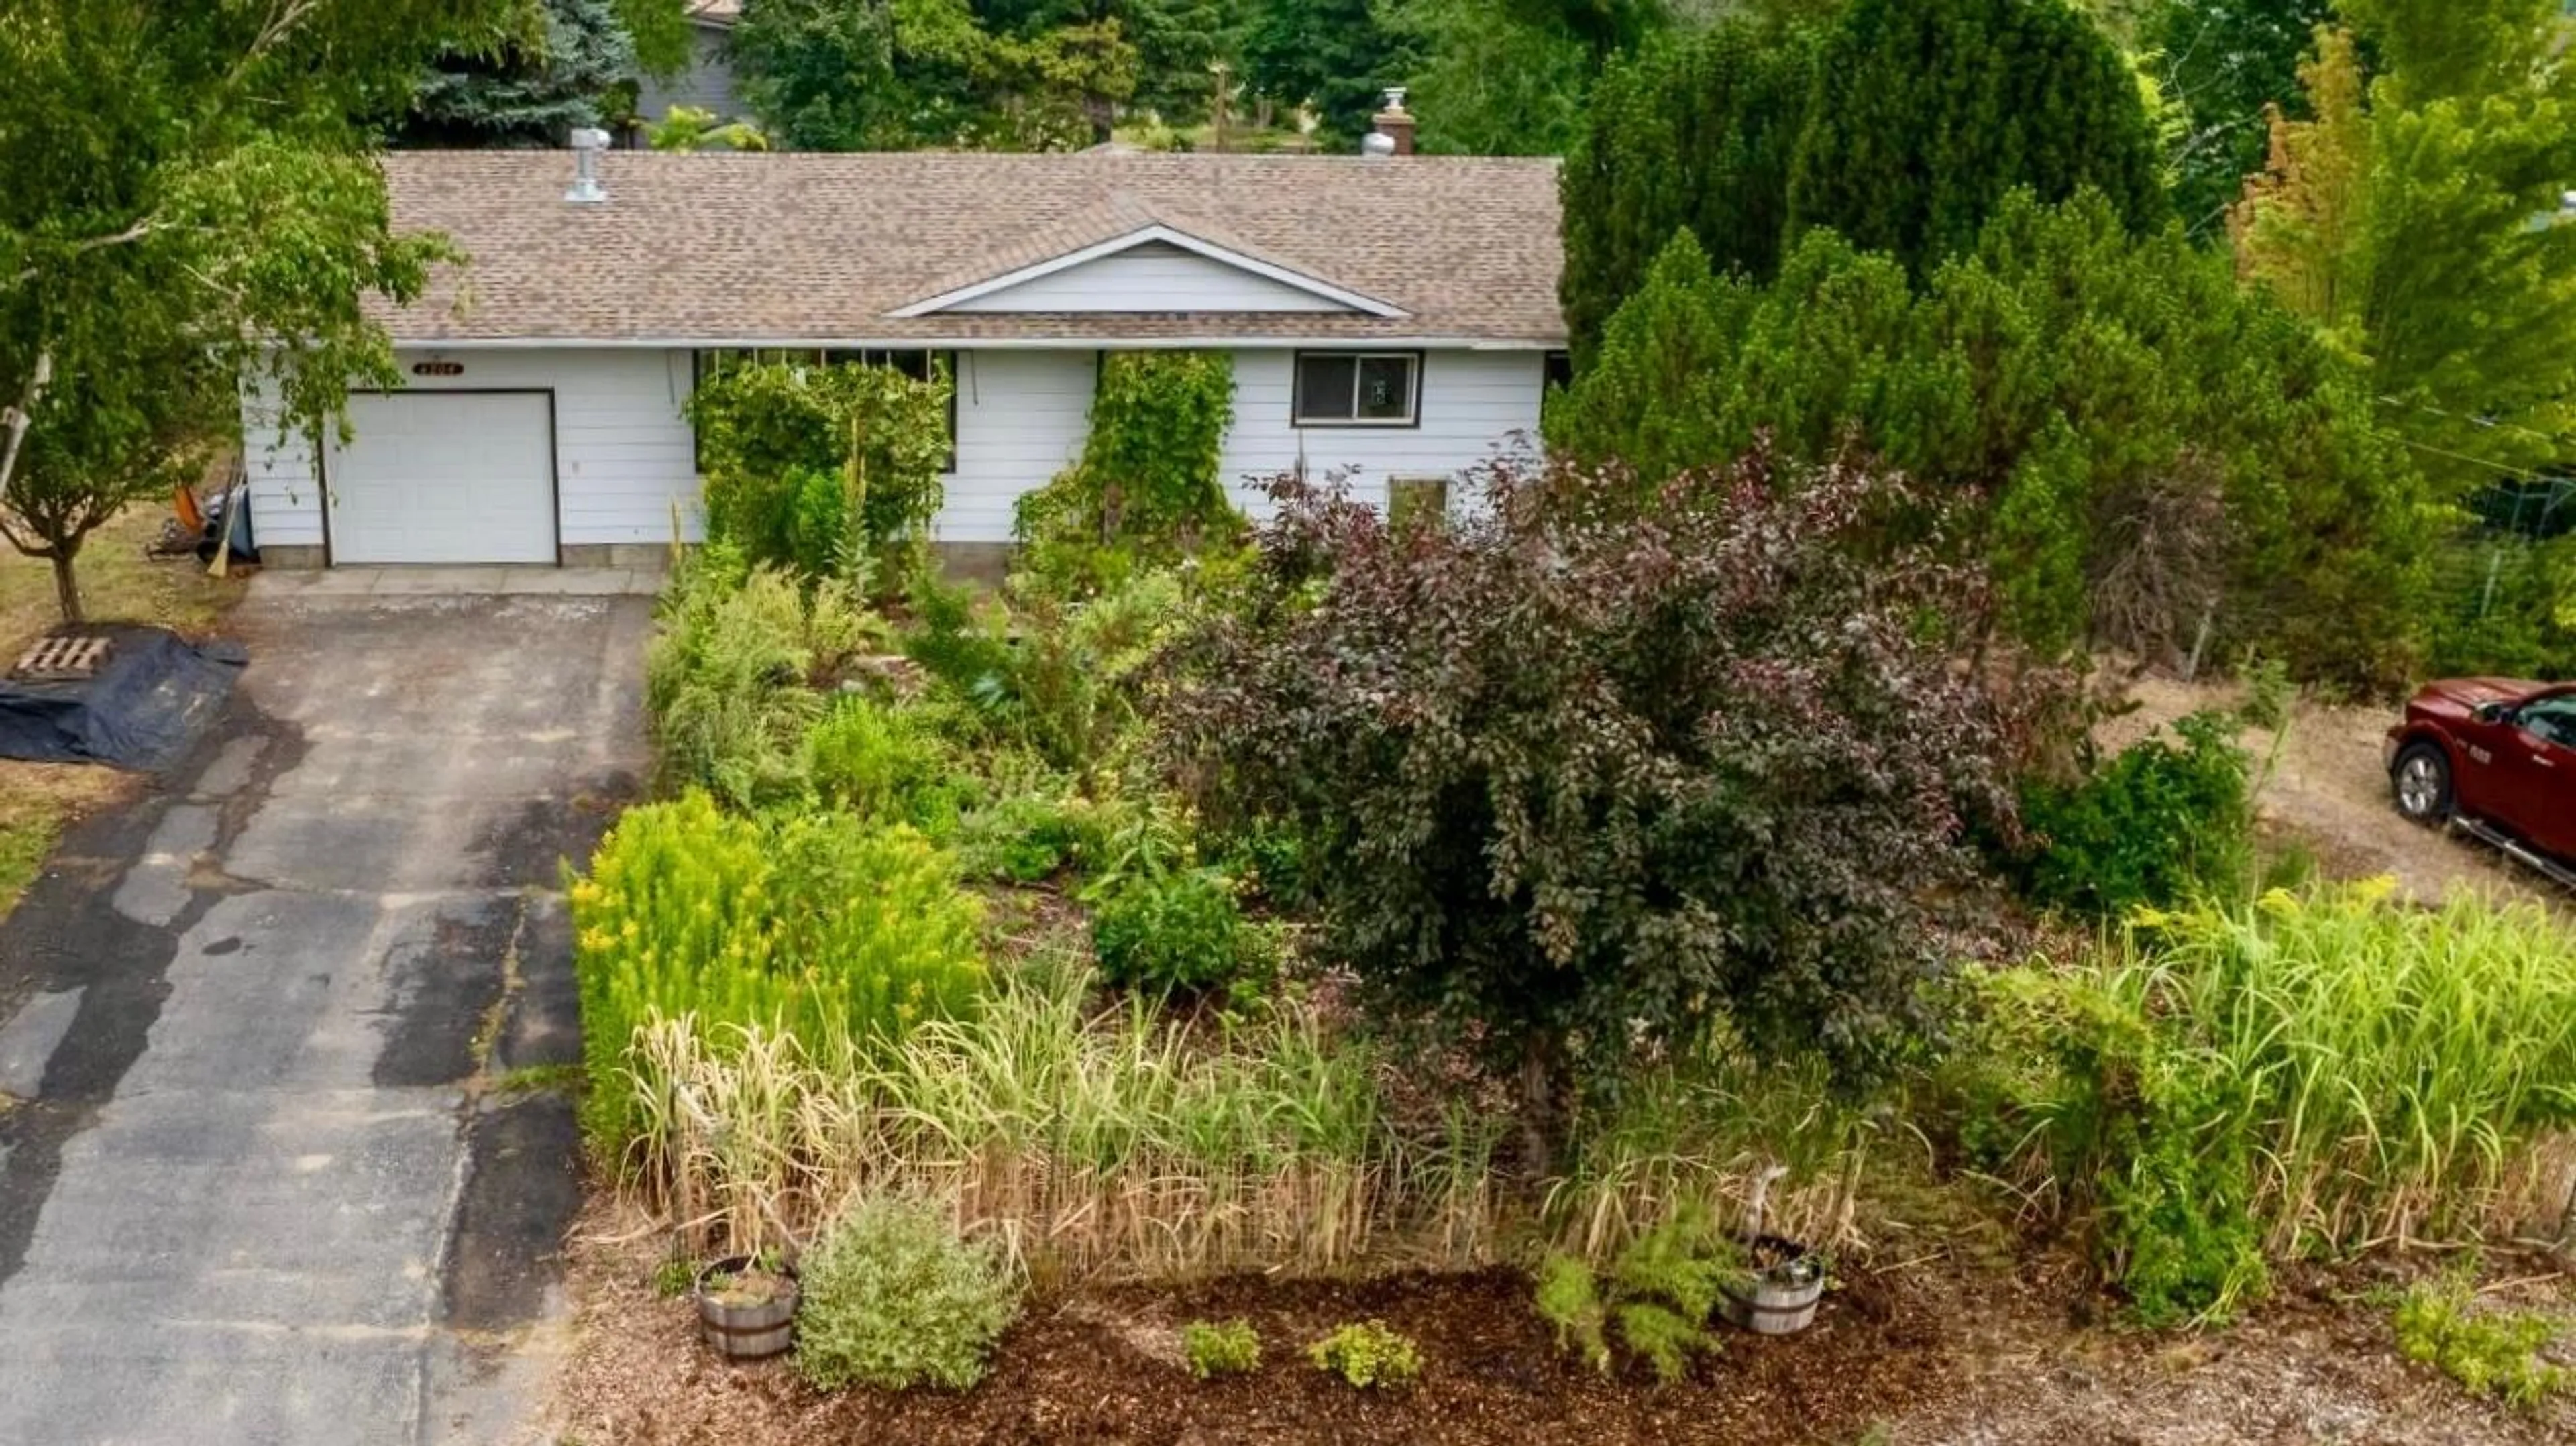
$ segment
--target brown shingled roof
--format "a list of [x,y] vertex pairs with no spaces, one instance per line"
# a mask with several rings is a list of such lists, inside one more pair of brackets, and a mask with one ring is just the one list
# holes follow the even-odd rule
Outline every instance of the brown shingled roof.
[[[566,203],[574,162],[568,152],[397,152],[384,158],[399,227],[443,231],[469,254],[463,269],[445,268],[425,300],[383,316],[400,342],[507,340],[866,342],[911,340],[1285,337],[1560,342],[1557,172],[1553,161],[1462,157],[1243,156],[1100,152],[1046,155],[924,152],[858,155],[610,152],[600,159],[608,203]],[[1399,319],[1354,313],[1087,315],[940,313],[899,320],[889,311],[1154,224],[1403,309]]]

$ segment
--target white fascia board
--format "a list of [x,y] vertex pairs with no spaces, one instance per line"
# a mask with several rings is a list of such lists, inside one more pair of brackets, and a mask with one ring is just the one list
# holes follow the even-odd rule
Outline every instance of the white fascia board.
[[403,352],[567,350],[1062,350],[1066,351],[1133,350],[1458,350],[1492,352],[1538,352],[1566,350],[1565,339],[1464,337],[1425,335],[1348,337],[1256,336],[1142,337],[794,337],[619,338],[547,337],[450,339],[393,338],[392,345]]
[[918,318],[1146,244],[1166,244],[1369,315],[1390,319],[1405,317],[1408,313],[1383,301],[1210,243],[1168,226],[1157,224],[1014,270],[888,312],[898,319]]

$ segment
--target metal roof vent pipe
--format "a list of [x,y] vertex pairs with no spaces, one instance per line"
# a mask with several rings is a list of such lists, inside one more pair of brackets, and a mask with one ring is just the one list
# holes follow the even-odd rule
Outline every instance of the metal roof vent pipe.
[[1391,87],[1384,92],[1385,106],[1372,119],[1372,131],[1362,142],[1363,155],[1374,158],[1412,155],[1415,150],[1415,118],[1404,109],[1405,87]]
[[576,178],[564,198],[567,202],[583,204],[605,203],[610,197],[598,174],[599,159],[611,141],[608,133],[601,129],[584,127],[572,130],[569,140],[576,162]]

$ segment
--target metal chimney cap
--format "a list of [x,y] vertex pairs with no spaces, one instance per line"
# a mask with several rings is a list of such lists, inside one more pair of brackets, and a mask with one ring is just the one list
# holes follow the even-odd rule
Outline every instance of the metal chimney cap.
[[574,204],[597,204],[606,202],[610,197],[598,177],[598,164],[610,138],[605,131],[586,127],[573,129],[570,136],[576,167],[576,177],[563,199]]
[[1387,112],[1397,114],[1404,114],[1404,103],[1408,88],[1401,86],[1385,88],[1383,95]]

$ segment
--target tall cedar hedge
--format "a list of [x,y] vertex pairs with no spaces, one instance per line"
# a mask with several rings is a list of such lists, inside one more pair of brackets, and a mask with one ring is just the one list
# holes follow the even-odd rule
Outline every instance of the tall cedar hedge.
[[1737,22],[1610,66],[1594,91],[1589,126],[1568,155],[1563,174],[1566,263],[1561,295],[1578,360],[1587,364],[1609,317],[1678,229],[1693,232],[1716,269],[1767,281],[1798,233],[1833,228],[1864,249],[1894,253],[1917,278],[1974,241],[1987,216],[2016,188],[2056,202],[2088,186],[2103,193],[2132,229],[2146,229],[2166,214],[2156,149],[2135,76],[2091,20],[2058,0],[1860,0],[1823,33]]

